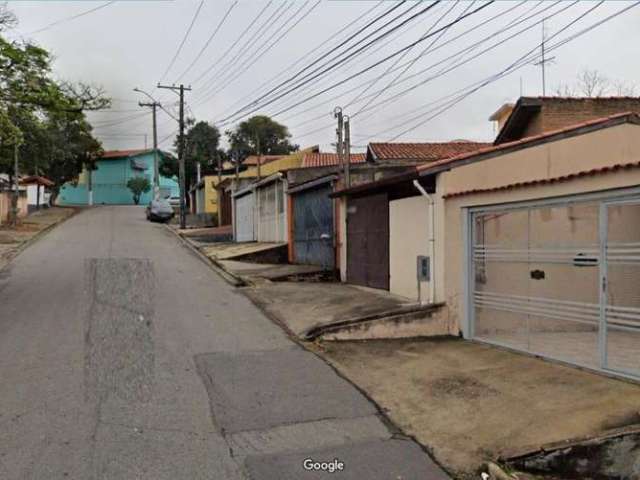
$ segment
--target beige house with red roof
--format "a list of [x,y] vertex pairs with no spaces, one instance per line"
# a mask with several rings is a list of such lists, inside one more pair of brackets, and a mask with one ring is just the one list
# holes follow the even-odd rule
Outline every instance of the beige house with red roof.
[[[640,99],[524,99],[519,100],[507,115],[499,115],[502,126],[493,145],[421,165],[412,172],[336,193],[346,211],[378,205],[379,217],[388,218],[388,248],[374,250],[379,258],[388,260],[389,290],[400,294],[414,284],[414,298],[434,304],[438,310],[424,325],[424,332],[456,335],[620,376],[640,379],[640,196],[640,116]],[[350,219],[344,239],[346,257],[344,278],[353,280],[349,250],[353,248],[349,231]],[[417,256],[429,257],[429,271],[425,282],[418,285]],[[398,199],[405,202],[405,209],[393,208]],[[406,196],[413,187],[422,197]],[[631,111],[610,112],[617,106]]]

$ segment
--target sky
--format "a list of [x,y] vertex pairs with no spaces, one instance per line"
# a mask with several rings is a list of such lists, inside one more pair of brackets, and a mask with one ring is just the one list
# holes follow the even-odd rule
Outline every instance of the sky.
[[[334,107],[340,106],[350,118],[353,151],[364,151],[368,142],[403,141],[493,140],[496,128],[487,118],[505,102],[515,102],[520,95],[542,95],[541,41],[544,29],[546,94],[553,95],[561,85],[575,87],[578,75],[586,69],[596,70],[629,93],[640,94],[640,65],[636,60],[640,34],[640,7],[631,2],[577,2],[505,1],[413,2],[330,0],[126,0],[112,1],[9,1],[8,6],[17,15],[19,24],[8,36],[35,42],[53,52],[56,78],[99,86],[113,99],[111,109],[87,114],[106,149],[143,148],[152,144],[150,111],[137,105],[149,98],[132,90],[139,87],[164,105],[158,116],[158,134],[161,148],[171,148],[177,126],[177,94],[156,88],[158,82],[191,86],[185,93],[187,114],[195,119],[217,124],[222,133],[253,114],[266,114],[289,127],[293,142],[303,147],[319,144],[323,151],[333,151],[335,139]],[[599,22],[604,23],[575,38],[570,37]],[[627,7],[631,8],[613,19],[606,18]]]

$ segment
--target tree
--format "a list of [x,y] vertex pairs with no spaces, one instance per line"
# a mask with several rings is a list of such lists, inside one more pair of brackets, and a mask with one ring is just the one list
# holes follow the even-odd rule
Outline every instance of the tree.
[[[219,165],[225,160],[225,152],[219,148],[220,134],[219,130],[214,126],[204,121],[196,122],[192,119],[187,120],[188,129],[185,135],[185,184],[188,191],[196,176],[196,164],[200,163],[203,173],[206,174],[214,173]],[[163,176],[170,177],[177,177],[179,172],[179,165],[176,157],[172,155],[163,155],[160,167],[160,172]],[[177,151],[179,139],[177,137],[173,145]]]
[[[56,183],[53,194],[54,199],[62,184],[77,177],[84,167],[93,168],[95,160],[101,152],[101,144],[92,136],[92,130],[83,112],[107,107],[110,103],[101,88],[82,83],[74,84],[70,82],[53,80],[51,73],[51,55],[43,48],[30,42],[8,41],[0,34],[0,172],[15,174],[13,156],[14,146],[19,145],[20,173],[27,174],[37,173],[47,176]],[[0,32],[15,25],[15,17],[0,4]]]
[[597,70],[592,70],[585,68],[578,74],[574,85],[559,85],[555,91],[556,95],[568,97],[600,97],[609,95],[626,96],[634,96],[635,90],[635,85],[622,80],[612,80]]
[[141,195],[150,191],[151,189],[151,184],[148,178],[144,177],[133,177],[128,180],[127,185],[133,195],[134,204],[138,205],[140,201]]
[[262,115],[258,115],[252,117],[245,121],[239,123],[236,128],[225,132],[228,138],[230,146],[230,150],[236,152],[243,157],[259,154],[272,155],[288,154],[299,149],[299,146],[290,143],[291,136],[287,127],[271,119],[270,117]]

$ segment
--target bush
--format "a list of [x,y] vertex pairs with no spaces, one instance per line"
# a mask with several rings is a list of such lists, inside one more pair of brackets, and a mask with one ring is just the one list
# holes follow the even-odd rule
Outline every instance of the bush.
[[133,195],[134,204],[139,205],[141,195],[150,191],[151,189],[151,184],[148,178],[144,177],[135,177],[128,180],[127,186],[131,191]]

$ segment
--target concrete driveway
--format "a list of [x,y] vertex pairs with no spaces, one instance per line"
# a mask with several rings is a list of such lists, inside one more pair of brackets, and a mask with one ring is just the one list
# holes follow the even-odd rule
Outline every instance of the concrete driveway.
[[479,479],[476,470],[487,460],[574,438],[595,436],[609,430],[640,423],[640,385],[619,380],[481,344],[451,338],[434,340],[397,340],[335,343],[327,342],[320,344],[321,352],[339,371],[366,391],[404,431],[413,435],[433,452],[435,458],[450,469],[456,478]]
[[[317,356],[298,347],[245,297],[230,287],[162,225],[147,223],[142,207],[98,207],[84,211],[56,228],[25,250],[0,272],[0,478],[109,480],[242,479],[270,480],[315,478],[376,479],[444,479],[448,478],[417,444],[401,436],[382,419],[375,406]],[[332,474],[312,469],[326,468],[336,458],[344,468]]]

